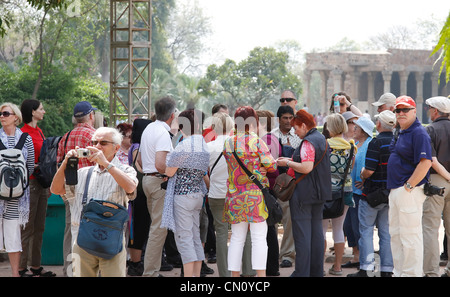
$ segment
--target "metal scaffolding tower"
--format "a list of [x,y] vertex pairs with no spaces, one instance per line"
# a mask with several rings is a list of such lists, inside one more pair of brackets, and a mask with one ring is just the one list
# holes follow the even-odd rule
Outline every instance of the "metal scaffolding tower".
[[152,24],[152,0],[110,0],[110,112],[110,125],[115,126],[119,120],[131,123],[137,117],[150,117],[151,111],[151,46]]

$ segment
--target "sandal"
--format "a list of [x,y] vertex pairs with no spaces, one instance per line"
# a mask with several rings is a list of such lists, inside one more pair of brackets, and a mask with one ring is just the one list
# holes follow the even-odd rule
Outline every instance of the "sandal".
[[51,271],[47,271],[43,273],[42,274],[43,268],[44,267],[41,267],[37,269],[30,268],[30,270],[33,274],[33,276],[46,277],[54,277],[57,275]]
[[19,273],[20,277],[32,277],[35,275],[31,274],[27,274],[26,272],[28,272],[28,269],[22,269],[24,270],[20,270]]
[[336,275],[341,275],[343,274],[342,269],[339,271],[334,270],[334,264],[329,270],[329,274]]

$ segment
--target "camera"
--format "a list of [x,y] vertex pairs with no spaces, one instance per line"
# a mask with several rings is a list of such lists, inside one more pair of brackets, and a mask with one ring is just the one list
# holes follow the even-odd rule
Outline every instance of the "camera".
[[430,183],[425,183],[424,188],[424,194],[427,196],[432,196],[434,195],[443,196],[445,188],[446,187],[440,187],[433,185]]
[[77,149],[77,152],[78,158],[86,158],[90,156],[90,150],[83,148],[79,149]]

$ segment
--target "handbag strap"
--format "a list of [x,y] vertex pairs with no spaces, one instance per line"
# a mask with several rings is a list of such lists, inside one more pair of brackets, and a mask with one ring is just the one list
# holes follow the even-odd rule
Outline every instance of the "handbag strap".
[[93,166],[89,169],[88,174],[86,180],[84,193],[83,194],[82,205],[85,205],[87,201],[88,191],[90,179],[94,168],[94,166]]
[[248,169],[243,163],[237,155],[235,151],[233,151],[233,154],[236,159],[240,165],[241,167],[246,173],[250,179],[252,181],[262,190],[265,188],[259,181],[257,177],[251,172]]
[[[326,154],[326,153],[328,149],[328,143],[326,140],[326,146],[323,154],[320,160],[316,163],[311,171],[315,169],[321,162]],[[302,176],[298,178],[295,182],[295,184],[298,184],[301,180],[307,176],[307,174],[303,174]]]
[[223,152],[221,152],[219,156],[216,160],[215,163],[214,163],[212,168],[211,169],[209,173],[211,175],[212,172],[215,167],[222,156],[223,154]]

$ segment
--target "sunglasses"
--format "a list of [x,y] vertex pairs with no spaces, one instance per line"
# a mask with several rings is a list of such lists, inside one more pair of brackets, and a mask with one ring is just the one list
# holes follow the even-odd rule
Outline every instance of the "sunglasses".
[[2,111],[4,112],[0,112],[0,116],[7,117],[11,116],[9,115],[14,115],[14,113],[10,113],[9,111]]
[[296,99],[292,98],[281,98],[280,101],[282,103],[286,102],[290,102]]
[[100,146],[105,146],[110,143],[113,144],[115,143],[111,141],[102,140],[100,141],[92,140],[91,142],[92,146],[96,146],[98,144],[102,145]]
[[409,112],[409,111],[415,109],[413,108],[401,108],[399,109],[395,109],[394,112],[398,114],[401,112],[405,113],[405,114]]

